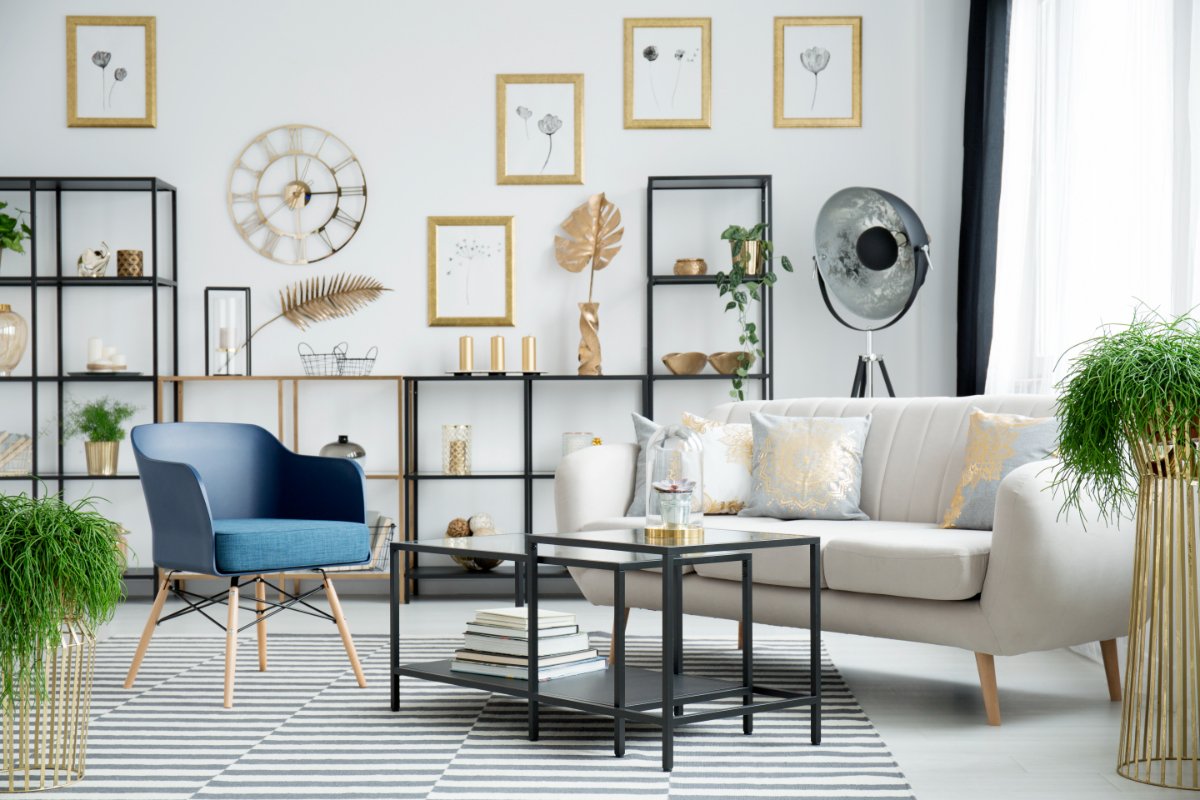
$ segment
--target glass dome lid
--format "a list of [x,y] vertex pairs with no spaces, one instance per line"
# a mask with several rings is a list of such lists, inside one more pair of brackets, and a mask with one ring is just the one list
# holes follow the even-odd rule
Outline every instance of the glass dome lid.
[[703,482],[703,444],[701,438],[689,428],[679,424],[661,427],[651,438],[645,447],[647,529],[683,530],[702,527],[704,489]]

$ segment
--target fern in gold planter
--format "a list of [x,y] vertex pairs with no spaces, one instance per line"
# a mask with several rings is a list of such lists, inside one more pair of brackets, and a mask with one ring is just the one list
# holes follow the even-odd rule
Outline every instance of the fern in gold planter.
[[281,319],[286,319],[301,330],[306,330],[311,324],[352,315],[381,297],[383,293],[391,290],[372,277],[342,273],[334,276],[314,277],[297,282],[280,291],[280,312],[253,329],[239,350],[243,348],[264,328]]
[[588,301],[579,305],[580,315],[579,375],[601,375],[601,353],[598,332],[598,303],[592,301],[595,272],[605,268],[620,250],[620,242],[623,236],[620,211],[615,205],[606,199],[603,192],[590,196],[588,201],[576,208],[561,225],[566,236],[555,236],[555,254],[557,262],[566,270],[576,273],[590,267]]

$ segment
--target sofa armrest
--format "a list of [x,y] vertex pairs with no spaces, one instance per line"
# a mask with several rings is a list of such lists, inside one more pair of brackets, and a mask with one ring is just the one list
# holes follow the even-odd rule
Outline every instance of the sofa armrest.
[[598,519],[625,516],[633,496],[635,471],[639,448],[637,444],[622,443],[582,448],[562,458],[555,474],[555,505],[558,530],[563,532],[580,530],[587,523]]
[[1128,631],[1135,531],[1133,520],[1126,518],[1111,526],[1100,519],[1096,507],[1084,505],[1085,523],[1075,511],[1068,517],[1060,513],[1061,500],[1050,488],[1055,461],[1047,460],[1024,465],[1003,479],[998,491],[991,552],[981,599],[982,609],[1005,656],[1121,637]]

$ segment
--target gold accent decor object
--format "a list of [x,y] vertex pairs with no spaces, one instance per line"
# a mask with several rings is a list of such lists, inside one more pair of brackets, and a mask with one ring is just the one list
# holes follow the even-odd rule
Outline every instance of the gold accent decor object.
[[1180,789],[1200,790],[1200,575],[1198,571],[1198,480],[1200,476],[1200,453],[1194,439],[1189,446],[1166,444],[1182,438],[1170,433],[1155,431],[1127,438],[1134,461],[1140,474],[1136,516],[1136,542],[1128,649],[1117,772],[1136,782]]
[[732,351],[725,351],[709,354],[708,362],[716,372],[725,375],[733,375],[742,364],[742,357],[746,358],[744,365],[748,370],[752,367],[756,359],[755,354],[750,352]]
[[94,635],[77,620],[67,620],[62,624],[60,645],[45,654],[46,688],[42,696],[20,697],[14,705],[6,703],[3,709],[3,733],[0,748],[0,793],[29,792],[68,786],[83,779],[86,769],[86,743],[90,714],[96,643]]
[[648,527],[644,529],[646,544],[668,546],[676,546],[698,544],[703,544],[705,539],[704,534],[705,528],[692,526],[692,527],[682,528]]
[[[435,327],[468,326],[514,326],[514,218],[510,216],[429,216],[427,220],[427,270],[428,290],[427,305],[428,325]],[[491,245],[503,251],[504,265],[504,298],[472,296],[463,293],[463,287],[469,287],[470,271],[487,265],[471,266],[485,256],[489,245],[486,237],[468,232],[460,233],[459,238],[443,252],[439,250],[439,234],[443,228],[502,228],[504,243]],[[457,269],[465,269],[467,277],[456,292],[454,283],[442,283]]]
[[[625,129],[672,128],[711,128],[711,55],[712,51],[711,18],[625,18],[624,23],[624,125]],[[670,67],[681,69],[685,60],[697,58],[700,75],[700,108],[698,117],[638,117],[635,113],[635,79],[648,81],[651,88],[650,93],[656,105],[666,104],[667,111],[671,106],[674,89],[668,78],[660,77],[658,86],[650,70],[658,66],[668,68],[661,71],[664,75],[671,72]],[[635,46],[636,31],[640,29],[688,29],[698,29],[698,53],[690,53],[686,47],[681,49],[663,44],[658,47],[650,46],[639,49]]]
[[0,376],[10,376],[21,360],[25,352],[28,339],[28,325],[24,317],[14,311],[8,303],[0,303]]
[[118,277],[143,277],[143,266],[144,258],[143,251],[139,250],[117,250],[117,273]]
[[491,358],[490,371],[495,372],[504,372],[506,368],[505,365],[505,344],[504,337],[500,335],[496,335],[491,338]]
[[570,272],[579,273],[590,266],[588,301],[579,305],[580,315],[579,375],[602,375],[599,335],[598,303],[592,301],[595,272],[606,267],[620,250],[623,232],[620,210],[605,198],[604,193],[598,193],[576,208],[561,225],[566,236],[555,236],[555,256],[559,265]]
[[474,367],[474,348],[473,337],[469,336],[461,336],[459,339],[459,371],[468,373],[473,371]]
[[[774,21],[774,128],[813,127],[862,127],[862,17],[851,17],[776,17]],[[787,28],[849,27],[851,84],[850,115],[843,117],[786,116],[784,92],[785,74],[789,65],[793,71],[798,67],[806,78],[810,72],[813,85],[813,107],[820,87],[820,74],[828,65],[830,58],[836,56],[847,58],[845,53],[833,53],[820,46],[809,48],[797,47],[794,52],[786,52]]]
[[448,424],[442,426],[442,449],[443,473],[450,475],[469,475],[471,471],[470,445],[471,441],[471,426],[467,424]]
[[[583,142],[584,74],[501,74],[496,76],[496,182],[500,185],[514,185],[583,184]],[[572,100],[570,107],[547,103],[545,88],[555,85],[571,88]],[[570,172],[547,169],[552,155],[566,148],[573,148],[573,168]],[[571,124],[568,130],[557,136],[568,116]],[[572,142],[562,141],[568,132],[572,134]],[[528,165],[524,170],[520,169],[522,160]],[[527,91],[532,84],[535,92]],[[543,169],[534,171],[540,163]]]
[[674,274],[678,276],[697,276],[707,274],[707,264],[704,258],[680,258],[675,261],[673,269]]
[[119,448],[119,442],[115,441],[109,442],[93,442],[89,441],[84,443],[88,474],[96,476],[108,476],[115,475],[117,471]]
[[286,319],[301,330],[306,330],[309,324],[350,316],[381,297],[383,292],[391,291],[374,278],[367,276],[359,276],[343,273],[335,276],[313,277],[300,281],[280,291],[280,313],[255,328],[250,338],[263,328],[281,318]]
[[[156,127],[156,18],[152,16],[68,16],[66,20],[67,78],[67,127]],[[140,116],[87,115],[80,113],[79,97],[82,91],[92,91],[92,84],[85,88],[80,86],[79,67],[81,54],[85,64],[93,64],[100,79],[99,88],[104,91],[99,95],[101,111],[109,108],[119,85],[132,85],[139,71],[144,91],[144,113]],[[144,63],[127,61],[128,53],[100,50],[79,54],[78,49],[78,31],[79,27],[140,27],[144,29]]]
[[[746,276],[757,276],[763,274],[765,262],[765,252],[762,246],[764,242],[749,240],[751,241],[730,242],[732,263],[741,267]],[[742,245],[736,256],[732,256],[733,247],[738,244]]]
[[707,356],[699,352],[686,352],[682,353],[668,353],[662,357],[662,361],[673,375],[692,375],[700,373],[704,368],[707,362]]
[[528,373],[537,372],[537,353],[536,338],[533,336],[526,336],[522,338],[522,371]]

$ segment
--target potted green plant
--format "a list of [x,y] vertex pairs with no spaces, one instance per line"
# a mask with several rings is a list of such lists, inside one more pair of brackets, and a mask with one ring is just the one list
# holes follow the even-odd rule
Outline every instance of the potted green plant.
[[[729,241],[731,249],[731,266],[728,272],[723,271],[716,273],[715,280],[720,296],[731,296],[725,307],[726,312],[736,310],[738,318],[740,351],[737,355],[737,365],[732,374],[732,385],[730,396],[738,400],[745,400],[744,381],[756,358],[763,358],[763,353],[756,323],[749,320],[747,312],[750,302],[760,300],[760,286],[772,287],[779,277],[774,271],[766,270],[765,265],[772,259],[773,243],[765,238],[766,224],[760,223],[750,228],[730,224],[721,235],[721,239]],[[793,266],[788,256],[780,256],[780,264],[786,272],[793,272]]]
[[9,204],[0,201],[0,261],[6,248],[22,255],[25,251],[22,243],[31,236],[32,230],[23,220],[27,212],[17,209],[18,214],[15,218],[2,212]]
[[119,443],[127,436],[122,424],[130,419],[137,410],[135,406],[105,397],[82,404],[74,404],[68,412],[64,429],[64,438],[70,439],[79,436],[85,437],[85,453],[89,475],[115,475],[117,471]]
[[1200,416],[1200,324],[1188,316],[1169,318],[1140,311],[1129,325],[1111,328],[1082,345],[1058,387],[1059,463],[1052,483],[1062,496],[1063,511],[1083,514],[1086,500],[1094,501],[1102,518],[1117,521],[1134,513],[1136,535],[1124,712],[1117,771],[1132,780],[1200,790],[1200,783],[1192,770],[1174,770],[1172,754],[1190,746],[1175,733],[1200,728],[1200,709],[1181,670],[1195,659],[1194,643],[1200,640],[1200,593],[1196,515],[1200,504],[1197,487],[1200,471],[1197,421]]
[[72,783],[83,776],[86,732],[89,715],[96,628],[111,619],[124,595],[125,556],[119,545],[118,526],[97,512],[90,498],[70,504],[58,495],[36,498],[21,494],[0,496],[0,707],[3,719],[3,771],[8,791],[29,791]]

